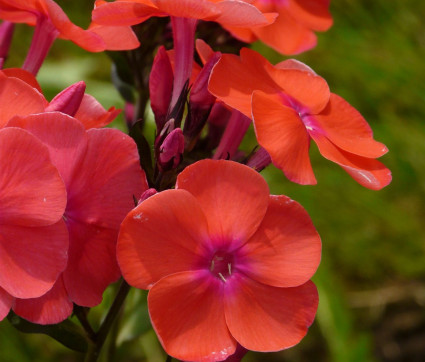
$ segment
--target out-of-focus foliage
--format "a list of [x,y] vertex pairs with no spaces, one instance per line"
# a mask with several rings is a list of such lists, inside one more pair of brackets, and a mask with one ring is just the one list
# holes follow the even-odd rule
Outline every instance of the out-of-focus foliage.
[[[319,35],[319,44],[314,50],[296,57],[309,65],[327,80],[333,92],[342,96],[362,113],[373,129],[376,139],[386,144],[391,151],[381,159],[393,172],[393,182],[380,192],[366,190],[357,184],[336,165],[318,156],[318,151],[312,143],[312,163],[318,179],[318,186],[302,186],[290,183],[279,170],[270,167],[264,171],[273,193],[288,195],[302,204],[310,214],[322,238],[323,246],[322,263],[314,280],[319,288],[320,302],[317,318],[306,338],[297,347],[275,354],[247,353],[245,361],[425,361],[425,221],[425,81],[425,25],[423,21],[425,2],[418,0],[333,0],[331,6],[335,25],[327,32]],[[105,54],[88,54],[68,42],[57,41],[39,74],[40,83],[49,98],[68,85],[84,79],[88,90],[107,107],[113,105],[122,107],[123,103],[109,81],[110,62]],[[4,321],[0,326],[0,360],[6,362],[21,361],[81,361],[83,356],[65,349],[47,336],[20,334]],[[116,355],[118,361],[160,361],[165,359],[158,342],[152,332],[136,337],[145,331],[147,314],[142,297],[133,291],[127,304],[128,310],[140,303],[140,311],[137,315],[139,327],[124,317]],[[30,41],[30,28],[23,25],[17,27],[10,58],[5,66],[20,66]],[[88,1],[58,1],[76,24],[87,26],[91,6]],[[101,319],[114,293],[108,289],[106,303],[91,312],[93,321]],[[275,63],[284,58],[260,44],[253,45]],[[103,353],[102,359],[106,361],[114,346],[110,345]]]

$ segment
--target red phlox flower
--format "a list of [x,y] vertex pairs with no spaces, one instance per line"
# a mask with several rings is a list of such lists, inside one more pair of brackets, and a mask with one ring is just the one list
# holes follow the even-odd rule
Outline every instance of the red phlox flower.
[[122,50],[133,49],[139,46],[137,38],[129,27],[121,27],[102,26],[93,22],[86,31],[71,22],[60,6],[56,4],[53,0],[0,0],[0,18],[11,22],[20,23],[25,23],[29,25],[35,26],[42,21],[47,21],[51,23],[53,29],[56,31],[59,38],[70,40],[87,51],[98,52],[106,50]]
[[159,17],[169,16],[218,22],[223,25],[236,27],[255,26],[260,26],[268,24],[274,21],[275,14],[263,14],[254,6],[248,3],[242,1],[230,0],[181,0],[177,1],[173,0],[119,0],[109,3],[102,0],[96,0],[95,7],[92,17],[96,23],[108,25],[133,25],[141,23],[154,16]]
[[[26,115],[46,112],[51,111],[61,111],[75,117],[84,124],[86,129],[103,127],[114,120],[120,111],[111,106],[107,111],[93,96],[84,93],[85,89],[85,83],[79,82],[69,87],[59,94],[49,103],[44,97],[41,89],[36,79],[31,73],[19,68],[12,68],[0,70],[0,128],[4,126],[11,117],[18,115]],[[70,109],[70,103],[73,103],[72,112]]]
[[315,184],[316,180],[311,167],[309,156],[310,139],[314,139],[322,156],[338,164],[358,182],[365,187],[377,190],[389,184],[391,180],[391,173],[383,164],[375,159],[389,151],[385,145],[374,140],[371,128],[359,112],[338,95],[331,93],[325,80],[316,74],[307,66],[295,60],[288,60],[273,66],[261,55],[251,50],[243,48],[240,57],[233,55],[223,55],[212,71],[209,84],[209,89],[213,95],[230,106],[238,110],[253,120],[258,143],[268,152],[274,165],[282,170],[289,180],[302,184]]
[[284,196],[269,195],[268,185],[258,173],[248,167],[231,161],[202,160],[186,168],[177,178],[176,189],[163,191],[150,197],[129,213],[122,223],[117,246],[117,257],[123,276],[130,285],[143,289],[149,289],[148,304],[152,324],[166,352],[175,358],[187,361],[220,361],[235,353],[237,343],[250,350],[263,351],[276,351],[293,346],[302,339],[315,316],[318,300],[316,288],[310,280],[320,262],[321,246],[320,238],[306,212],[299,204]]
[[68,317],[72,311],[72,303],[89,307],[93,307],[101,302],[103,292],[108,285],[119,278],[120,273],[116,260],[116,243],[119,226],[124,217],[134,206],[133,196],[137,198],[148,188],[144,173],[141,169],[136,145],[130,137],[117,130],[111,129],[91,129],[86,131],[81,122],[58,111],[11,118],[7,127],[17,127],[22,128],[34,135],[47,147],[52,163],[58,170],[67,189],[67,205],[63,216],[69,233],[69,256],[66,268],[52,289],[42,297],[34,299],[17,299],[13,310],[19,315],[35,323],[44,324],[56,323]]
[[264,13],[274,12],[279,14],[274,23],[261,27],[254,27],[238,28],[226,27],[236,38],[249,43],[260,40],[282,54],[290,55],[297,54],[310,49],[317,45],[317,37],[313,31],[325,31],[329,29],[333,22],[331,15],[329,11],[330,0],[253,0],[255,1],[248,0],[251,4],[255,6]]
[[42,296],[50,290],[67,264],[68,234],[65,223],[62,217],[66,204],[66,191],[64,183],[57,170],[52,164],[47,147],[35,137],[25,130],[14,128],[0,129],[0,321],[4,318],[14,304],[16,298],[33,298]]

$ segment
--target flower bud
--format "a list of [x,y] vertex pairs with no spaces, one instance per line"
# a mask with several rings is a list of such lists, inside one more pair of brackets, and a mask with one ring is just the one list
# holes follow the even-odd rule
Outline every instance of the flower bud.
[[171,98],[173,86],[173,72],[170,61],[165,49],[162,45],[158,50],[153,63],[149,79],[149,87],[151,107],[154,114],[158,132],[161,131],[165,123]]
[[180,128],[176,128],[167,135],[159,149],[159,158],[158,156],[159,165],[162,169],[164,171],[175,168],[180,164],[184,150],[184,138],[182,130]]
[[72,85],[65,89],[53,98],[49,105],[46,109],[46,112],[58,111],[71,116],[75,115],[81,104],[85,91],[86,87],[85,82],[81,81]]

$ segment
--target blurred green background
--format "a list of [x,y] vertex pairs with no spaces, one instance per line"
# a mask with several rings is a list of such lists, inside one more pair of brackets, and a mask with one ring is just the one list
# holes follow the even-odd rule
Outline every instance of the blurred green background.
[[[323,246],[322,262],[314,279],[319,289],[320,301],[317,317],[306,338],[298,345],[286,351],[270,354],[248,353],[244,361],[329,361],[333,362],[362,361],[425,361],[425,87],[425,2],[420,0],[334,0],[330,3],[335,25],[327,32],[319,35],[318,47],[296,58],[306,63],[327,80],[332,91],[342,96],[362,113],[373,128],[376,139],[386,144],[391,151],[381,159],[392,170],[393,182],[386,188],[377,192],[362,188],[337,166],[319,156],[314,144],[311,151],[313,165],[318,181],[317,186],[301,186],[288,182],[280,171],[270,167],[263,172],[273,193],[287,195],[301,203],[310,214],[322,238]],[[90,54],[67,42],[58,40],[37,77],[48,99],[67,86],[82,79],[86,81],[88,93],[94,95],[106,107],[113,105],[122,107],[123,103],[109,81],[110,61],[104,54]],[[142,292],[131,291],[126,312],[134,308],[137,312],[136,318],[123,318],[116,353],[116,361],[164,361],[165,356],[153,333],[147,331],[145,296]],[[48,337],[41,335],[26,335],[18,332],[5,321],[0,324],[0,362],[51,361],[82,361],[82,355],[70,351]],[[30,43],[32,28],[22,25],[17,28],[7,66],[20,66]],[[58,1],[77,25],[87,26],[92,5],[90,0]],[[114,293],[111,287],[105,294],[105,303],[91,313],[95,322],[102,317]],[[260,44],[253,45],[275,63],[284,58]],[[106,361],[113,346],[108,344],[101,359]]]

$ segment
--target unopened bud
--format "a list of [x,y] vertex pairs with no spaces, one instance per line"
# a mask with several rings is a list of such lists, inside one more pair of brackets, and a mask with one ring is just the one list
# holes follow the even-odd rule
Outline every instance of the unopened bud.
[[58,111],[66,114],[71,116],[75,115],[81,104],[85,92],[86,86],[84,82],[80,81],[70,86],[61,92],[53,98],[49,105],[46,109],[46,112]]
[[149,79],[149,87],[151,107],[155,116],[155,120],[158,130],[160,131],[164,125],[172,95],[173,83],[173,79],[174,79],[172,67],[167,53],[164,47],[162,45],[158,50],[153,63]]
[[180,128],[176,128],[167,135],[159,149],[159,166],[164,170],[172,169],[177,167],[180,164],[184,150],[184,138],[182,130]]
[[150,188],[143,192],[140,198],[137,203],[138,205],[144,201],[157,193],[156,189],[154,188]]
[[3,63],[6,58],[7,58],[9,51],[10,46],[14,31],[14,23],[12,23],[8,21],[3,21],[0,25],[0,60],[2,64],[1,63],[0,69],[2,69]]

